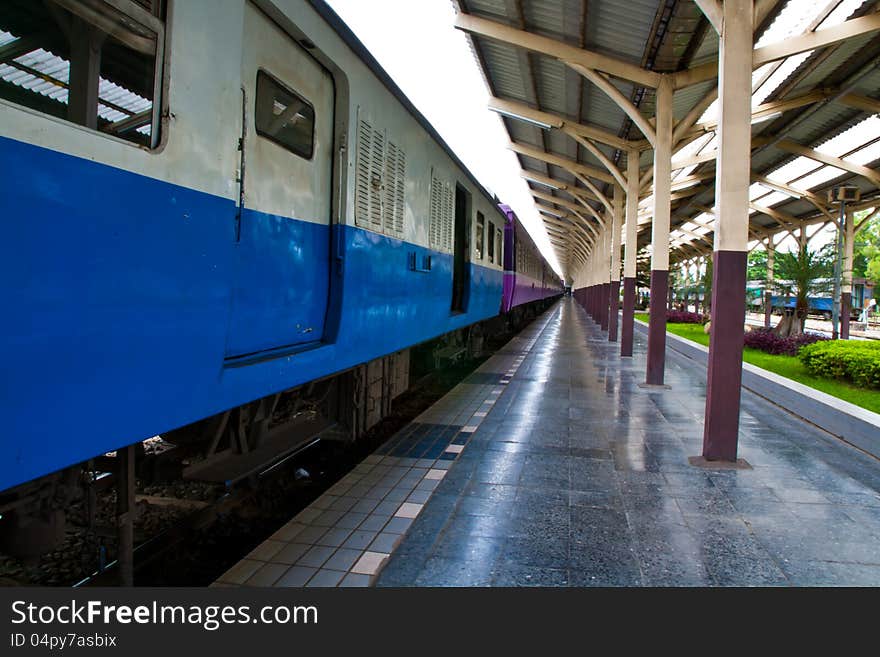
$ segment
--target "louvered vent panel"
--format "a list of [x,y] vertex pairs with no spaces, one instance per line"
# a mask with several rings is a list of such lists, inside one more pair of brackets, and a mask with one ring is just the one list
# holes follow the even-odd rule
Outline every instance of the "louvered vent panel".
[[451,252],[452,246],[454,202],[451,185],[432,174],[430,226],[430,247],[436,250]]
[[384,183],[383,206],[384,233],[402,238],[404,229],[404,195],[405,173],[405,155],[402,150],[389,140],[387,144],[384,166]]
[[405,202],[406,160],[406,155],[402,150],[398,150],[397,169],[394,202],[395,209],[394,214],[394,228],[395,234],[402,238],[404,234]]
[[430,205],[429,238],[429,243],[431,248],[437,250],[441,249],[442,221],[442,207],[443,185],[442,181],[432,174]]
[[369,214],[370,228],[375,231],[382,232],[383,221],[382,212],[382,200],[383,168],[385,145],[385,134],[377,130],[373,130],[372,137],[370,167],[370,210]]
[[453,237],[453,227],[454,201],[452,189],[450,183],[444,183],[443,188],[443,204],[442,225],[443,229],[442,236],[442,249],[452,253]]
[[355,221],[358,226],[370,228],[370,204],[371,190],[370,175],[372,151],[373,130],[369,123],[362,119],[358,122],[358,145],[356,167],[356,212]]

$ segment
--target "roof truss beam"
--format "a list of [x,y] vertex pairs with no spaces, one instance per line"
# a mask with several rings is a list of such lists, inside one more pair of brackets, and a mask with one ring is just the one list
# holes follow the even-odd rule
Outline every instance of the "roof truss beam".
[[835,26],[789,38],[754,50],[753,57],[753,67],[808,51],[825,47],[847,39],[880,30],[880,13],[874,13],[848,20]]
[[715,31],[720,35],[722,30],[723,16],[723,12],[718,0],[695,0],[696,4],[705,16]]
[[541,36],[524,30],[520,30],[497,22],[467,14],[459,13],[455,20],[455,27],[466,32],[519,47],[555,58],[561,61],[572,63],[645,86],[655,88],[659,85],[661,74],[647,70],[633,64],[595,52],[579,48],[548,37]]
[[[801,145],[789,139],[781,139],[772,143],[777,149],[796,155],[800,155],[821,163],[832,166],[856,175],[863,177],[871,182],[876,186],[880,188],[880,173],[867,167],[849,162],[837,157],[831,156]],[[769,139],[753,139],[753,147],[771,143]]]
[[537,148],[512,142],[509,148],[518,154],[561,167],[573,173],[593,178],[602,182],[613,184],[614,180],[613,176],[597,168],[582,164],[570,159],[548,153]]
[[[875,12],[867,15],[846,21],[836,26],[817,31],[813,31],[753,50],[753,68],[797,54],[830,46],[847,39],[880,30],[880,13]],[[678,89],[718,77],[717,61],[673,74],[673,88]]]
[[846,105],[870,114],[880,114],[880,101],[866,96],[851,93],[845,94],[837,100]]

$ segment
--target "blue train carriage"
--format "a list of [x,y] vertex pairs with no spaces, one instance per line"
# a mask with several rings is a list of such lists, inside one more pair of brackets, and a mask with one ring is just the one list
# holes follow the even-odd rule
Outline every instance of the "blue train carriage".
[[[2,263],[8,317],[0,329],[5,369],[0,397],[7,423],[1,439],[0,492],[118,448],[204,419],[220,437],[262,441],[280,393],[344,372],[356,378],[338,389],[336,415],[350,418],[354,435],[377,421],[407,384],[408,348],[498,315],[502,294],[503,217],[490,197],[333,12],[320,0],[227,1],[220,12],[211,0],[5,1],[0,11],[0,35],[5,61],[0,67],[0,165],[5,181],[6,250]],[[228,472],[220,468],[215,477],[228,482]]]
[[[861,316],[866,303],[873,299],[874,289],[873,283],[863,278],[853,278],[852,285],[850,318],[857,321]],[[808,314],[828,320],[832,319],[833,300],[830,295],[814,295],[808,297]],[[773,314],[782,314],[783,309],[794,310],[796,302],[796,295],[792,292],[788,294],[778,294],[778,287],[784,287],[784,282],[779,282],[774,285],[776,294],[772,295]],[[747,285],[747,302],[750,309],[754,312],[760,311],[764,306],[764,283],[751,281]]]

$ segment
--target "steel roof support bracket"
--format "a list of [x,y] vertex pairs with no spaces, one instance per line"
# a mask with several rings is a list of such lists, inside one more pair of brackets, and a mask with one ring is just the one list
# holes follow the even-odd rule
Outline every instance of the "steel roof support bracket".
[[651,145],[655,145],[655,131],[648,120],[641,113],[602,73],[572,61],[565,61],[568,66],[589,80],[598,87],[626,113],[633,122],[640,130]]
[[721,34],[722,30],[723,12],[718,0],[695,0],[696,4],[709,21],[716,33]]

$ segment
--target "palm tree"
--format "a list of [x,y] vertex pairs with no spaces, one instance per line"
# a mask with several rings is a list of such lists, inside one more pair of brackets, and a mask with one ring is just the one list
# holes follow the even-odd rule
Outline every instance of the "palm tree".
[[784,337],[803,333],[809,307],[809,297],[828,293],[830,288],[830,279],[833,274],[833,246],[829,245],[819,251],[810,251],[806,244],[802,244],[797,252],[778,253],[775,274],[778,281],[788,281],[780,285],[786,296],[795,295],[795,310],[793,314],[787,312],[774,330],[779,335]]

